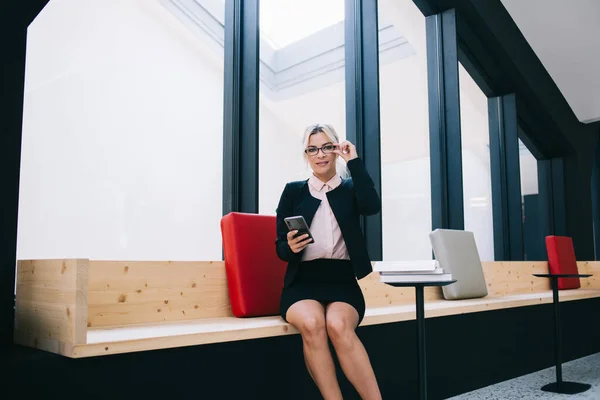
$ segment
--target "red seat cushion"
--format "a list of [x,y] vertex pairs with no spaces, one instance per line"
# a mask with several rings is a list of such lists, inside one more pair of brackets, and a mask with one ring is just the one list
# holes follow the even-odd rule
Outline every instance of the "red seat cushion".
[[286,263],[278,258],[275,247],[276,233],[276,217],[254,214],[232,212],[221,218],[221,226],[224,256],[230,301],[233,313],[237,317],[246,317],[278,315],[280,298],[282,292],[286,267]]
[[[546,236],[546,245],[548,257],[549,273],[556,274],[578,274],[578,269],[572,240],[570,237],[560,236]],[[575,289],[580,288],[580,279],[576,277],[577,278],[558,278],[558,285],[559,289]]]

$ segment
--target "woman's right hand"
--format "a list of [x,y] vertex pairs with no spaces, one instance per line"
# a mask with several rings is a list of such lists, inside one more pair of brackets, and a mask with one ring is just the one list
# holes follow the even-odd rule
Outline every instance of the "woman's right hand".
[[293,230],[287,233],[287,238],[288,244],[293,253],[297,253],[301,252],[311,241],[308,234],[304,234],[299,236],[295,238],[294,237],[298,232],[297,230]]

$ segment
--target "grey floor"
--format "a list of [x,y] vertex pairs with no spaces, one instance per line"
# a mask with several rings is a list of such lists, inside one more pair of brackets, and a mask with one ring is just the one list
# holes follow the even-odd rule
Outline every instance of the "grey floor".
[[562,367],[564,381],[571,381],[590,384],[593,386],[585,392],[574,395],[569,395],[550,393],[539,390],[543,385],[556,381],[555,371],[554,367],[546,369],[533,373],[457,396],[450,398],[454,400],[488,400],[533,399],[570,399],[574,400],[583,399],[589,399],[600,400],[600,353],[564,363]]

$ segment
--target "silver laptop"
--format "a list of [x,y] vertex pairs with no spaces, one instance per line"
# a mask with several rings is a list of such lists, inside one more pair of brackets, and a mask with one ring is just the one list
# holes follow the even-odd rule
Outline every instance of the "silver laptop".
[[484,274],[473,233],[468,231],[443,229],[437,229],[429,234],[430,241],[432,245],[434,254],[436,259],[445,272],[449,272],[457,282],[443,287],[443,293],[445,298],[450,300],[474,298],[479,298],[487,296],[488,292]]

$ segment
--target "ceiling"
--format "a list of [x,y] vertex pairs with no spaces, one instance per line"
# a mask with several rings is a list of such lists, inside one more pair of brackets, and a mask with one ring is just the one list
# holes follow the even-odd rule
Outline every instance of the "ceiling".
[[503,4],[563,95],[578,119],[584,123],[600,121],[600,22],[600,1],[596,0],[500,0]]

